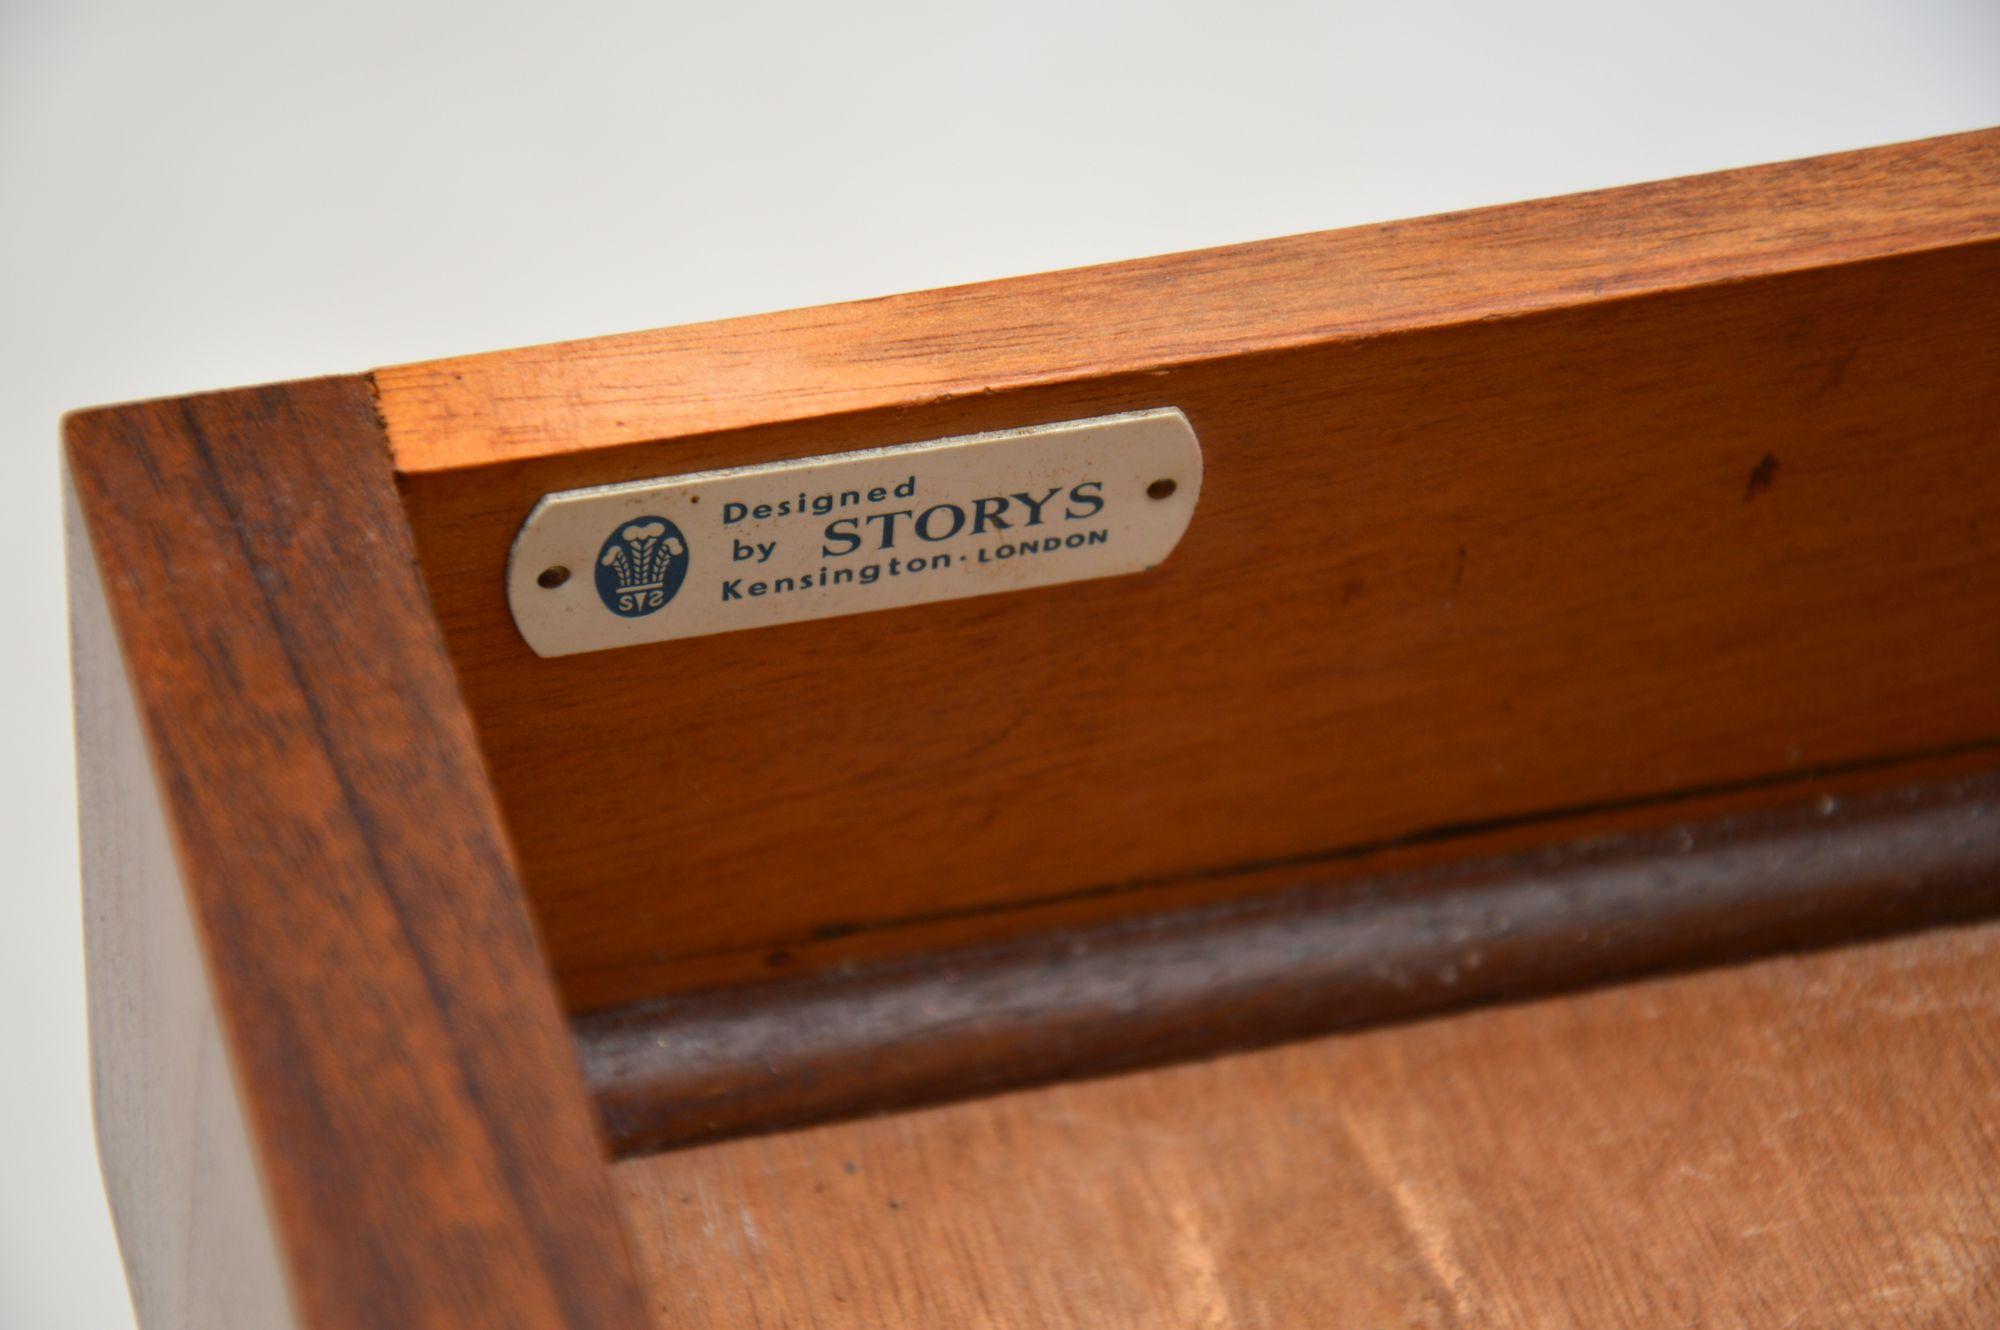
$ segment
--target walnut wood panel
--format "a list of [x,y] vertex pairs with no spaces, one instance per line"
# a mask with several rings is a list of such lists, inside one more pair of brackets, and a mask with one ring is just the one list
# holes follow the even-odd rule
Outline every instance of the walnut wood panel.
[[[98,747],[84,726],[85,830],[93,907],[112,901],[114,918],[92,917],[92,1012],[96,1032],[106,1169],[149,1328],[258,1315],[228,1300],[270,1301],[271,1282],[226,1288],[257,1263],[259,1213],[242,1205],[241,1185],[261,1186],[297,1320],[306,1330],[637,1329],[647,1323],[605,1176],[602,1149],[476,750],[415,570],[365,381],[340,379],[92,411],[66,423],[73,483],[150,752],[150,770],[130,771],[131,744]],[[187,1099],[230,1092],[215,1049],[190,1072],[150,1039],[200,1031],[199,983],[118,939],[181,907],[206,969],[220,1051],[234,1067],[241,1105]],[[170,894],[175,875],[158,861],[169,836],[187,899],[132,900],[122,865],[136,855],[154,865],[138,885]],[[80,664],[85,698],[101,698],[118,660],[110,642],[94,641]],[[165,830],[122,812],[104,790],[143,810],[156,780]],[[202,1159],[209,1142],[248,1153],[241,1166]],[[202,1128],[195,1140],[162,1143],[159,1132],[190,1120]],[[148,1176],[161,1173],[189,1210],[170,1210]],[[89,578],[79,578],[79,622],[92,621]]]
[[616,1171],[656,1304],[664,1315],[725,1330],[931,1327],[1288,1330],[1302,1326],[1577,1328],[1619,1325],[1725,1325],[1767,1330],[1984,1327],[2000,1318],[2000,1046],[2000,928],[1983,926],[1501,1009],[1176,1068],[632,1160]]
[[[1131,911],[1150,908],[1152,885],[1268,862],[1842,766],[2000,737],[2000,473],[1990,461],[2000,416],[2000,132],[1698,179],[924,295],[380,372],[380,406],[430,588],[569,1004],[581,1010],[842,956],[841,942],[943,915],[983,916],[994,937],[1022,925],[1024,905],[1122,896]],[[507,543],[536,497],[554,489],[1165,405],[1184,408],[1207,453],[1203,503],[1174,558],[1139,576],[544,662],[518,640],[501,595]]]
[[1949,246],[1992,232],[2000,213],[1994,193],[2000,129],[1561,198],[831,306],[394,367],[376,373],[397,470],[407,475],[709,434],[919,404],[937,398],[1070,382],[1424,326],[1446,326]]
[[232,1071],[134,698],[73,495],[66,494],[71,614],[79,774],[92,1103],[99,1154],[134,1310],[144,1330],[289,1330],[297,1324]]
[[632,1153],[1261,1045],[1325,1031],[1674,968],[1978,917],[2000,908],[2000,772],[1851,798],[1822,794],[1798,807],[1590,838],[1558,849],[1411,871],[1323,888],[1271,873],[1241,892],[1251,899],[991,946],[640,1003],[577,1020],[586,1070],[616,1149]]

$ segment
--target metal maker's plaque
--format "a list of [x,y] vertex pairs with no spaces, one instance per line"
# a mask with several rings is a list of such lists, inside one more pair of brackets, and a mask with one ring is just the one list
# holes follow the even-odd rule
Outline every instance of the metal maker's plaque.
[[537,654],[559,656],[1139,572],[1165,561],[1186,530],[1199,494],[1203,462],[1195,435],[1180,410],[1165,408],[1070,422],[549,494],[532,509],[514,542],[507,571],[508,602],[522,635]]

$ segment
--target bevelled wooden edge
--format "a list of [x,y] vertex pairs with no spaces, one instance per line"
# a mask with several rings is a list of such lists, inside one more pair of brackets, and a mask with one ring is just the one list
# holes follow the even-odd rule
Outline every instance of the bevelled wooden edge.
[[[418,576],[366,379],[338,378],[88,411],[65,422],[72,483],[131,681],[246,1124],[301,1323],[311,1330],[493,1327],[634,1330],[649,1323],[606,1179],[604,1154],[470,727]],[[144,986],[146,974],[92,973],[91,984]]]
[[1152,373],[1190,362],[1637,296],[1700,282],[1727,282],[1967,243],[2000,228],[2000,128],[1556,198],[876,299],[391,367],[376,372],[395,469],[404,474],[452,470],[1120,374]]
[[848,973],[713,991],[582,1016],[576,1023],[586,1069],[616,1151],[626,1155],[1262,1046],[1327,1031],[1666,970],[1719,963],[1978,917],[2000,909],[2000,772],[1846,798],[1823,796],[1799,806],[1327,887],[1310,886],[1254,901],[1150,916],[1009,945],[894,962]]

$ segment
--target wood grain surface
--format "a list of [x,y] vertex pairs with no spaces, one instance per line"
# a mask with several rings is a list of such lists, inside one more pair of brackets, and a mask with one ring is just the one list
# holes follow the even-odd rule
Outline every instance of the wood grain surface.
[[[113,1200],[148,1326],[637,1330],[642,1326],[1985,1325],[2000,1317],[1994,1066],[2000,927],[1973,928],[628,1161],[610,1172],[563,1008],[576,1018],[624,1145],[638,1148],[1286,1038],[1338,1023],[1955,917],[1994,904],[1991,761],[2000,744],[2000,131],[1660,185],[821,310],[83,413],[69,421],[99,1115]],[[506,547],[534,499],[556,489],[1168,405],[1184,409],[1206,448],[1203,504],[1177,555],[1146,575],[545,662],[519,642],[501,596]],[[665,1116],[620,1125],[619,1078]],[[1882,790],[1952,777],[1956,796]]]
[[[2000,469],[2000,133],[1992,132],[1711,177],[815,311],[380,371],[380,408],[429,585],[568,1004],[577,1011],[845,960],[942,917],[975,918],[997,939],[1067,902],[1155,909],[1163,884],[1203,881],[1222,893],[1243,867],[1777,779],[2000,739]],[[1176,555],[1146,575],[553,660],[536,659],[516,635],[501,590],[508,543],[537,497],[552,490],[1167,405],[1186,411],[1207,455],[1202,506]]]
[[698,436],[1157,369],[1328,341],[1456,325],[1959,245],[2000,226],[2000,130],[1985,131],[1619,189],[843,304],[392,367],[375,373],[396,469],[405,476]]
[[738,985],[586,1015],[575,1022],[587,1074],[616,1151],[634,1153],[1236,1050],[1413,1015],[1983,916],[2000,910],[2000,772],[1858,797],[1822,794],[1796,807],[1593,837],[1555,849],[1436,866],[1323,887],[1272,872],[1236,902],[1118,921],[995,946],[945,951],[797,979]]
[[[186,1079],[147,1034],[199,1027],[170,1010],[200,998],[200,982],[162,972],[93,923],[92,1011],[96,1029],[131,1033],[98,1057],[125,1060],[114,1083],[141,1089],[99,1098],[113,1198],[140,1196],[118,1210],[125,1250],[214,1265],[165,1275],[199,1294],[147,1326],[214,1326],[212,1291],[255,1262],[258,1236],[208,1241],[238,1207],[227,1186],[247,1179],[202,1159],[206,1141],[229,1143],[237,1105],[186,1103],[187,1094],[229,1094],[217,1054],[233,1065],[254,1191],[262,1189],[298,1322],[311,1330],[637,1330],[646,1322],[569,1037],[554,1000],[502,830],[413,561],[365,381],[340,379],[90,411],[67,421],[68,455],[91,560],[102,583],[151,758],[133,789],[129,746],[83,746],[84,783],[118,785],[128,808],[144,809],[154,781],[168,832],[102,798],[85,802],[86,871],[115,874],[130,856],[156,864],[151,887],[173,889],[158,852],[170,834],[221,1046]],[[143,1172],[195,1169],[178,1187],[192,1219],[146,1197]],[[101,640],[83,664],[86,694],[100,695],[117,653]],[[126,900],[112,926],[130,930],[181,905]],[[161,1136],[187,1121],[221,1123],[179,1140]]]
[[65,488],[78,767],[92,1105],[98,1152],[134,1311],[143,1330],[291,1330],[297,1323],[242,1103],[190,910],[191,904],[136,704],[73,489]]
[[657,1309],[667,1323],[816,1330],[929,1327],[1277,1330],[1319,1326],[1596,1330],[1606,1326],[1724,1326],[1758,1330],[1986,1327],[2000,1320],[2000,927],[1981,926],[1299,1044],[1272,1051],[628,1161],[616,1173]]

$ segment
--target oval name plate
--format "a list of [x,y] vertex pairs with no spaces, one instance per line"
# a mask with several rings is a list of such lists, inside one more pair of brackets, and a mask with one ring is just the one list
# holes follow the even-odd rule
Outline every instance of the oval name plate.
[[552,657],[1139,572],[1163,562],[1186,530],[1199,494],[1203,464],[1195,433],[1179,409],[1162,409],[549,494],[536,503],[513,542],[506,576],[510,608],[521,634],[538,656]]

